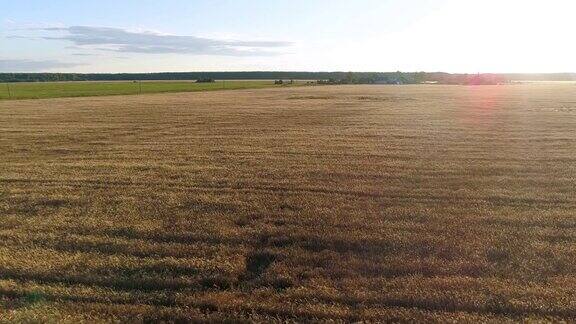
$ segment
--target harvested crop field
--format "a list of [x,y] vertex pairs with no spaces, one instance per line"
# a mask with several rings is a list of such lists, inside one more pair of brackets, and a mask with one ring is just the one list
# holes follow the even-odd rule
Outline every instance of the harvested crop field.
[[9,101],[0,102],[0,321],[212,321],[233,320],[266,321],[485,321],[576,320],[576,86],[531,84],[500,86],[327,86],[129,96]]

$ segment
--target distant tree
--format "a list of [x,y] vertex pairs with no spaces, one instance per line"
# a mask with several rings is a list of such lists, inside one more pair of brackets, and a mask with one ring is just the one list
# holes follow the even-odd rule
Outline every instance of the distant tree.
[[348,72],[344,81],[346,82],[344,83],[351,84],[356,83],[357,79],[354,73],[352,72]]
[[200,78],[196,80],[196,83],[213,83],[216,81],[212,78],[204,77],[202,78]]

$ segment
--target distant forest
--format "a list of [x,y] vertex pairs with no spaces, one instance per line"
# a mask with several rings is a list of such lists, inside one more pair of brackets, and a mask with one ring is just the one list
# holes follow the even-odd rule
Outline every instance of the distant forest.
[[92,74],[70,73],[0,73],[0,82],[43,82],[66,81],[102,81],[163,80],[190,80],[205,79],[228,80],[275,80],[279,79],[312,80],[322,83],[339,84],[406,84],[429,83],[454,84],[497,84],[515,81],[576,81],[576,74],[572,73],[542,74],[460,74],[417,72],[164,72],[162,73],[100,73]]

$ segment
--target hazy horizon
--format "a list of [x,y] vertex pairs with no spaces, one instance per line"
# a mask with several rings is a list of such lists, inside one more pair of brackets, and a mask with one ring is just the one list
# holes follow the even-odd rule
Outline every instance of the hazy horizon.
[[50,71],[34,71],[22,72],[0,71],[0,74],[46,74],[50,73],[63,74],[145,74],[184,73],[182,74],[189,73],[193,74],[202,73],[286,73],[306,73],[321,74],[344,73],[356,73],[360,74],[367,73],[375,73],[379,74],[398,73],[408,74],[417,73],[435,74],[438,73],[469,75],[481,74],[484,75],[494,75],[541,76],[576,75],[576,72],[493,72],[456,72],[434,71],[353,71],[349,70],[317,71],[291,70],[198,70],[194,71],[188,70],[182,70],[180,71],[164,71],[142,72],[137,71],[131,72],[116,72],[112,71],[98,72],[78,72],[72,71],[68,72]]
[[225,0],[211,2],[175,0],[162,2],[146,1],[112,1],[86,2],[52,1],[49,6],[38,0],[6,3],[0,15],[0,72],[122,73],[252,71],[324,72],[341,71],[368,72],[386,72],[507,73],[538,74],[547,73],[575,73],[576,63],[572,58],[576,53],[576,45],[567,41],[576,24],[571,17],[576,8],[576,3],[565,0],[541,1],[485,1],[429,0],[389,1],[363,0],[352,3],[344,0],[330,1],[250,1],[241,3]]

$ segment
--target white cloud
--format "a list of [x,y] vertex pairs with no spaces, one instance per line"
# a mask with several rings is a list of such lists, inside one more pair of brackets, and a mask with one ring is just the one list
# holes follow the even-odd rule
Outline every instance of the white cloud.
[[73,67],[83,65],[79,63],[62,62],[53,60],[45,60],[39,61],[23,59],[0,59],[0,72],[42,72],[52,70],[52,69]]
[[60,40],[69,41],[78,46],[103,50],[129,53],[166,54],[170,53],[210,55],[241,56],[262,56],[279,54],[271,49],[287,48],[291,43],[280,41],[223,40],[190,36],[171,35],[145,31],[129,31],[124,29],[105,27],[72,26],[70,27],[60,27],[42,28],[41,31],[52,32],[64,32],[62,36],[44,36],[40,38],[47,40]]

